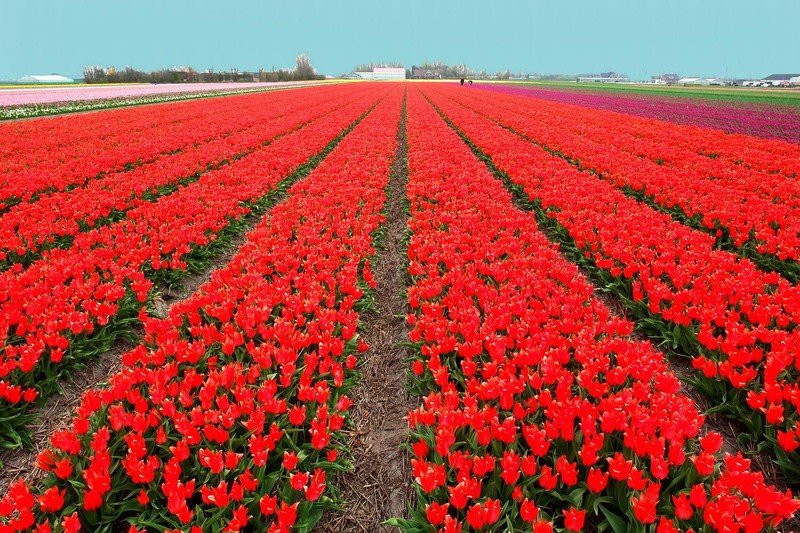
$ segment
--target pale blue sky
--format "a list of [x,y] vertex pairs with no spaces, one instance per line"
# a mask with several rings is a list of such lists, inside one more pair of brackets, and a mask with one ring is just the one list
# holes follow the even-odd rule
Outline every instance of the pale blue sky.
[[129,66],[147,69],[184,65],[222,70],[237,66],[240,70],[291,66],[297,53],[307,52],[318,71],[338,76],[362,62],[392,60],[409,65],[427,60],[462,63],[491,72],[505,68],[542,73],[571,73],[613,70],[638,78],[670,70],[685,75],[725,75],[756,78],[775,72],[800,72],[800,0],[538,0],[521,1],[460,0],[308,1],[238,0],[0,0],[0,80],[54,72],[76,76],[86,64]]

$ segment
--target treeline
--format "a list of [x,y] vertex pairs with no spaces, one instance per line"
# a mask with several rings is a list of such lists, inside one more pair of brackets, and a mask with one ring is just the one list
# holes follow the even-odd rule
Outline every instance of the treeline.
[[[427,72],[436,73],[440,78],[449,79],[458,79],[462,78],[479,79],[510,79],[513,75],[510,70],[501,71],[491,74],[484,69],[479,71],[473,70],[465,64],[457,64],[451,65],[441,62],[425,62],[419,65],[415,65],[414,69]],[[522,78],[522,72],[517,75]]]
[[296,81],[324,79],[324,75],[317,74],[307,55],[302,54],[296,58],[296,64],[294,69],[284,69],[267,71],[263,69],[253,72],[234,69],[227,71],[215,71],[211,69],[200,72],[191,67],[179,67],[168,69],[162,69],[150,72],[137,69],[129,66],[119,70],[114,67],[93,66],[84,68],[84,83],[207,83],[220,82],[263,82]]

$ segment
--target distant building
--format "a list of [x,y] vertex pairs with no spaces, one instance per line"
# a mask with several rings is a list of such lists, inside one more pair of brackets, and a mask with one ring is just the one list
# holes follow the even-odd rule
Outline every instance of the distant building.
[[371,72],[363,71],[358,71],[345,75],[344,78],[351,79],[378,80],[404,80],[406,73],[404,67],[375,67]]
[[712,85],[712,82],[716,81],[715,79],[698,77],[683,77],[678,80],[677,83],[678,84],[686,86],[690,85],[701,86],[707,86]]
[[578,77],[576,81],[581,82],[608,83],[627,83],[631,81],[626,75],[613,72],[603,72],[599,74],[589,74]]
[[414,66],[412,66],[411,73],[411,79],[439,79],[443,78],[444,74],[441,69],[432,69]]
[[748,80],[743,82],[743,86],[758,87],[775,87],[784,86],[784,87],[796,84],[800,84],[800,74],[773,74],[758,80]]
[[26,83],[52,83],[56,84],[61,83],[74,83],[73,79],[63,76],[55,74],[49,75],[39,75],[25,76],[19,79],[19,82]]
[[678,83],[680,76],[676,73],[666,73],[661,75],[653,76],[651,78],[652,83],[661,84],[665,84],[670,85]]
[[373,73],[376,77],[376,79],[393,80],[404,80],[406,76],[406,71],[404,67],[376,67],[373,69]]
[[766,77],[761,80],[762,84],[767,83],[772,86],[788,86],[791,82],[792,78],[800,78],[800,74],[773,74]]

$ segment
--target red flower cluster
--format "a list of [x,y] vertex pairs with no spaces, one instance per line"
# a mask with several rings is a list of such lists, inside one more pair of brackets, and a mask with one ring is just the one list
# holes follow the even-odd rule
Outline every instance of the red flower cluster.
[[[241,116],[258,115],[265,102],[274,97],[277,93],[255,94],[217,99],[207,99],[175,103],[168,106],[143,106],[104,112],[104,120],[98,120],[95,114],[77,115],[0,124],[0,138],[4,139],[0,152],[0,212],[19,201],[28,201],[37,196],[52,191],[62,191],[76,185],[81,185],[103,173],[118,171],[132,164],[151,161],[169,153],[215,137],[221,133],[220,125],[232,126],[227,120],[208,120],[211,115],[225,117],[232,112]],[[286,98],[287,93],[278,98]]]
[[[312,92],[302,99],[292,92],[277,92],[264,102],[255,102],[243,107],[234,100],[227,108],[218,111],[213,121],[207,121],[185,136],[185,145],[176,153],[164,155],[130,170],[111,173],[90,181],[85,186],[40,196],[36,200],[15,205],[0,217],[0,265],[29,257],[87,229],[100,225],[111,217],[120,218],[127,211],[157,196],[160,191],[170,192],[179,185],[196,179],[201,174],[225,161],[251,152],[263,144],[331,111],[335,105],[340,105],[364,91],[350,87],[332,94],[327,90]],[[256,104],[262,106],[256,113]]]
[[[759,253],[768,253],[783,259],[800,260],[800,179],[800,150],[796,145],[779,141],[755,141],[756,145],[768,145],[771,149],[755,161],[769,164],[750,167],[747,147],[754,144],[754,139],[743,135],[731,136],[719,133],[711,138],[704,129],[697,130],[701,135],[687,134],[684,127],[659,122],[630,120],[630,116],[547,102],[542,100],[480,92],[467,95],[452,93],[457,99],[534,140],[599,173],[618,187],[629,187],[644,194],[658,204],[670,209],[678,209],[688,217],[697,217],[701,225],[719,236],[730,235],[734,245],[739,247],[751,242]],[[717,149],[733,156],[720,158]],[[793,155],[787,158],[780,157],[785,151]],[[787,166],[775,168],[783,161]]]
[[120,315],[134,315],[147,299],[152,284],[144,273],[187,269],[184,257],[194,249],[209,245],[221,230],[250,211],[249,205],[261,199],[297,168],[323,149],[385,94],[386,90],[372,86],[366,93],[327,115],[222,168],[206,173],[198,180],[171,194],[129,210],[123,220],[77,235],[71,248],[50,250],[24,270],[20,264],[0,274],[0,342],[4,346],[0,358],[0,401],[14,403],[36,399],[37,373],[60,363],[65,354],[76,357],[71,348],[75,340],[95,335]]
[[[637,117],[630,114],[590,108],[580,105],[546,101],[531,97],[509,99],[507,94],[495,99],[494,94],[487,99],[498,104],[514,101],[519,107],[518,112],[527,113],[532,104],[545,113],[537,116],[543,120],[551,121],[555,116],[568,115],[562,125],[571,127],[577,124],[573,119],[579,115],[584,119],[588,127],[605,124],[607,129],[610,125],[621,134],[615,141],[628,142],[634,136],[637,147],[648,146],[651,150],[654,143],[663,143],[671,150],[682,150],[682,156],[690,158],[697,154],[726,162],[733,165],[741,165],[754,171],[768,174],[779,173],[788,176],[800,176],[800,145],[795,142],[788,142],[776,139],[767,139],[746,134],[725,133],[717,128],[677,124],[671,121]],[[586,131],[579,127],[574,132]],[[485,99],[480,94],[475,97]]]
[[777,430],[777,442],[797,464],[800,435],[797,414],[800,409],[800,387],[795,379],[800,366],[800,289],[774,273],[763,273],[751,262],[717,249],[711,236],[689,228],[624,195],[610,184],[576,168],[470,110],[436,96],[434,101],[462,131],[523,189],[530,199],[540,202],[543,209],[565,229],[581,251],[599,267],[630,287],[630,297],[673,328],[679,326],[691,331],[702,352],[693,360],[699,376],[710,380],[723,379],[735,390],[747,390],[746,403],[755,415]]
[[413,282],[407,294],[414,313],[408,316],[417,358],[413,365],[417,386],[427,391],[420,407],[410,413],[413,476],[419,488],[418,510],[405,525],[437,528],[444,533],[487,528],[550,531],[556,526],[575,531],[583,529],[587,518],[657,524],[658,532],[709,526],[721,531],[738,531],[750,523],[776,523],[794,513],[800,502],[764,483],[762,474],[750,471],[744,458],[728,456],[721,473],[717,458],[722,442],[718,434],[702,435],[703,419],[690,399],[679,392],[679,381],[649,343],[631,341],[632,323],[616,317],[592,295],[592,287],[539,231],[534,217],[515,208],[508,193],[415,89],[408,100],[409,196],[411,203],[409,269]]
[[0,501],[0,531],[50,531],[66,520],[71,530],[114,522],[130,524],[130,532],[150,530],[189,531],[289,531],[293,526],[310,529],[330,500],[325,496],[329,471],[342,468],[336,437],[351,403],[342,389],[350,383],[357,353],[368,348],[357,336],[361,282],[370,278],[368,257],[373,254],[372,235],[384,221],[382,211],[395,144],[403,91],[396,87],[377,91],[388,95],[307,178],[290,187],[287,197],[250,234],[238,254],[189,299],[174,307],[167,318],[145,320],[146,342],[123,356],[124,369],[113,377],[107,389],[87,391],[71,427],[53,435],[51,447],[39,456],[39,466],[52,473],[44,488],[35,490],[18,481]]

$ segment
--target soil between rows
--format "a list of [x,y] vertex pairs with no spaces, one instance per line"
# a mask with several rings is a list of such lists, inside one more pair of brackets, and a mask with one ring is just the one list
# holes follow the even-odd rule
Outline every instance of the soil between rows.
[[373,532],[394,530],[381,524],[389,518],[404,516],[413,493],[408,453],[402,447],[408,435],[407,415],[417,404],[406,388],[406,360],[410,355],[401,344],[408,340],[408,330],[405,319],[408,309],[405,295],[408,263],[405,238],[407,229],[406,189],[407,173],[406,114],[404,109],[401,118],[396,155],[391,170],[385,211],[386,219],[382,244],[373,261],[373,269],[378,288],[374,291],[376,309],[362,314],[361,326],[363,338],[369,343],[370,349],[362,355],[357,368],[361,381],[347,394],[354,402],[351,412],[352,426],[346,433],[354,465],[354,471],[336,477],[332,483],[341,490],[342,510],[325,512],[316,530],[327,533],[347,531]]

